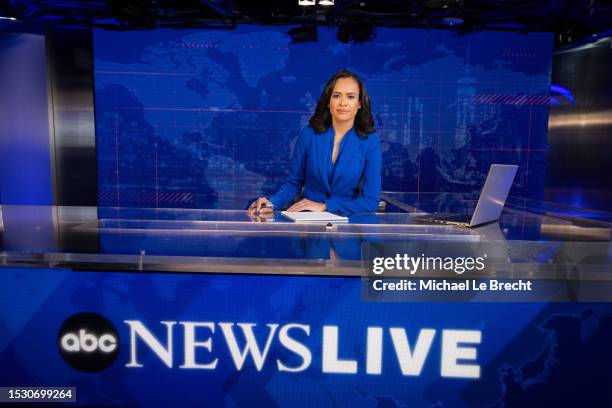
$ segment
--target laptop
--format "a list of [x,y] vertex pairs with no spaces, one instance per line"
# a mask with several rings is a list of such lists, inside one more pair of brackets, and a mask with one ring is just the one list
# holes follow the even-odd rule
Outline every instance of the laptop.
[[474,212],[472,215],[451,214],[443,213],[434,213],[421,217],[414,217],[414,221],[423,222],[458,225],[471,228],[498,220],[500,216],[514,179],[518,168],[518,165],[511,165],[493,164],[490,168],[483,188]]

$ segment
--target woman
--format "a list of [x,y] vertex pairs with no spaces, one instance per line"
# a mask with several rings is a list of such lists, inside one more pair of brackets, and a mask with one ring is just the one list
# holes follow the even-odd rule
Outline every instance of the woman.
[[326,211],[348,215],[360,212],[374,212],[378,206],[381,188],[381,155],[380,138],[375,132],[368,94],[360,78],[350,71],[342,70],[335,73],[327,83],[307,127],[299,135],[295,148],[288,181],[271,198],[260,197],[249,207],[249,212],[261,214],[285,207],[301,191],[304,198],[289,207],[286,211]]

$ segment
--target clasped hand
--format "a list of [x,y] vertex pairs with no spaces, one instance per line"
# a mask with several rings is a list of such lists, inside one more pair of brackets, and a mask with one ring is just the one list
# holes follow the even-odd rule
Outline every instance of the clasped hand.
[[292,212],[307,211],[320,212],[328,210],[325,202],[320,202],[312,201],[307,199],[303,199],[298,202],[292,205],[287,211]]
[[[319,212],[328,210],[325,202],[318,202],[307,199],[303,199],[286,209],[290,212],[311,211]],[[265,197],[261,197],[254,201],[251,205],[248,210],[248,214],[271,214],[273,211],[272,203]]]

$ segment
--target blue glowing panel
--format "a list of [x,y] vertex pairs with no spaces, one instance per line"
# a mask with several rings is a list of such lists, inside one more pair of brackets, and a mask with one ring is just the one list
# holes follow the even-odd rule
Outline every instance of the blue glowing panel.
[[364,79],[372,99],[373,112],[383,144],[383,189],[395,191],[434,191],[479,192],[491,163],[513,163],[521,165],[511,195],[541,198],[547,146],[546,141],[551,67],[551,34],[541,33],[526,35],[498,32],[479,33],[461,37],[439,30],[379,29],[376,39],[363,45],[339,44],[335,30],[319,29],[319,42],[291,44],[285,27],[240,26],[235,31],[158,30],[150,32],[94,31],[96,119],[99,175],[100,205],[167,207],[244,208],[252,198],[273,193],[286,178],[296,136],[307,123],[326,80],[336,70],[349,67]]
[[[329,277],[95,272],[25,268],[0,268],[0,383],[4,386],[76,386],[78,405],[112,406],[349,407],[383,407],[610,406],[612,307],[611,303],[372,303],[360,301],[360,278],[335,278]],[[73,315],[85,312],[94,313],[106,319],[114,326],[117,354],[104,369],[82,372],[62,358],[60,327]],[[452,357],[454,347],[442,341],[449,331],[479,332],[479,340],[458,344],[469,353]],[[480,367],[477,373],[456,372],[454,377],[440,365],[442,360]],[[416,355],[417,343],[424,359],[417,364],[406,349],[395,347],[406,342]],[[381,328],[381,341],[368,342],[368,328]],[[303,327],[288,330],[287,335],[296,342],[291,346],[280,334],[289,324]],[[94,354],[80,353],[73,355],[84,363],[96,358]],[[191,337],[186,330],[186,322],[196,322],[200,325]],[[83,330],[90,335],[96,328],[93,321],[84,321]],[[423,341],[422,330],[435,330],[431,342]],[[390,329],[405,333],[406,338],[393,341]],[[157,347],[143,338],[145,328],[158,343]],[[245,324],[252,324],[252,338],[246,339]],[[367,360],[380,362],[378,370],[371,365],[368,373]],[[298,371],[279,370],[279,362]],[[418,373],[405,371],[418,365]],[[130,330],[138,324],[142,325],[138,332]],[[330,337],[329,327],[339,335]]]
[[45,35],[18,33],[11,33],[3,31],[0,38],[0,204],[27,205],[50,205],[53,201],[50,147],[46,64],[45,59]]

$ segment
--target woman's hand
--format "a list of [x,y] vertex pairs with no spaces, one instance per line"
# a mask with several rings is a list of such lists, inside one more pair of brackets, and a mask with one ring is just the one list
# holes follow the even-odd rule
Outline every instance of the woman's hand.
[[268,199],[264,197],[260,197],[252,203],[247,211],[250,214],[260,214],[271,213],[274,211],[272,203]]
[[247,215],[251,222],[269,222],[274,221],[274,213],[272,212],[259,213],[248,211],[247,210]]
[[291,212],[308,211],[321,212],[327,210],[326,203],[317,202],[306,199],[303,199],[298,202],[292,205],[287,211]]

